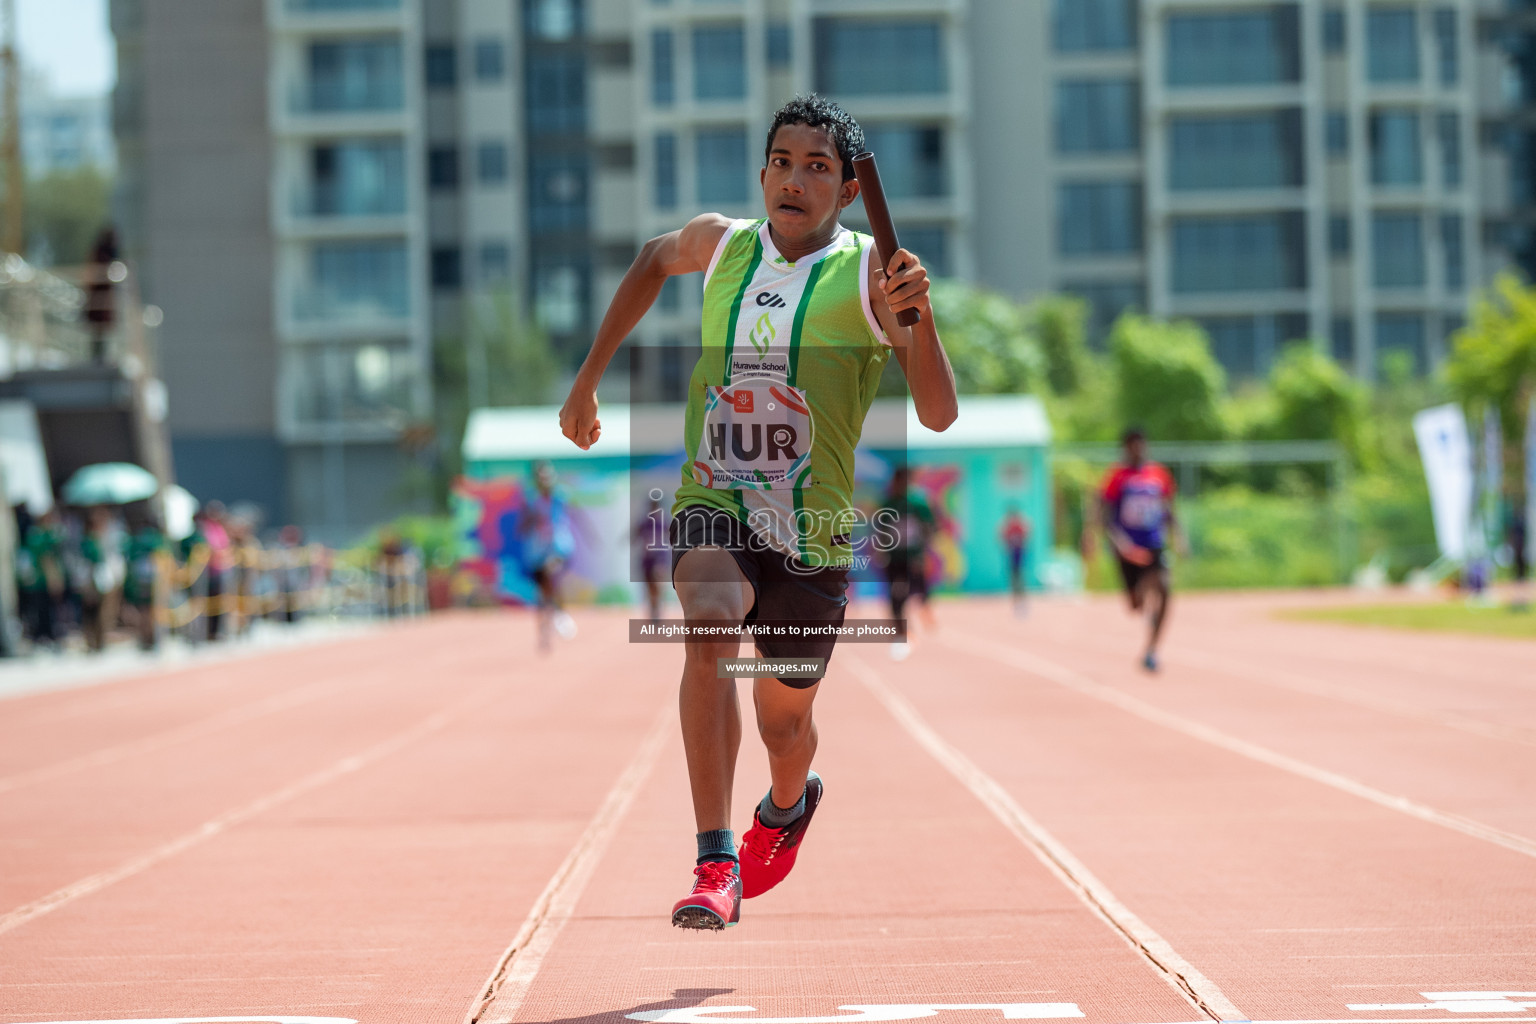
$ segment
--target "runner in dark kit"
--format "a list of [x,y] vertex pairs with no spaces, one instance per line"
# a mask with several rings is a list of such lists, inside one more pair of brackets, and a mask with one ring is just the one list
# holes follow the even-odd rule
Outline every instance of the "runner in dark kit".
[[[932,321],[927,272],[911,252],[898,249],[881,269],[870,238],[841,227],[838,217],[860,194],[850,163],[863,147],[863,130],[843,109],[816,96],[794,100],[776,113],[769,130],[761,179],[766,219],[734,221],[712,212],[646,244],[621,283],[560,415],[563,433],[585,450],[601,436],[595,389],[612,356],[657,297],[669,275],[705,272],[701,354],[690,382],[684,435],[686,459],[672,513],[673,580],[688,624],[796,623],[801,629],[835,626],[843,622],[855,511],[852,500],[854,448],[892,350],[905,373],[920,422],[942,432],[958,414],[953,374]],[[741,900],[769,890],[789,872],[822,793],[822,780],[809,769],[818,744],[812,709],[818,678],[757,677],[753,693],[759,733],[767,750],[772,782],[738,851],[731,827],[731,792],[742,727],[735,680],[717,678],[720,661],[740,654],[739,635],[688,639],[680,696],[682,726],[696,820],[698,856],[693,891],[672,908],[674,925],[715,930],[737,922]],[[827,659],[836,636],[813,638],[757,638],[758,653],[767,658]],[[912,309],[922,317],[912,329],[897,324],[896,312]]]
[[1121,438],[1126,461],[1110,469],[1101,492],[1101,522],[1115,550],[1131,610],[1148,612],[1149,636],[1142,664],[1149,672],[1158,670],[1157,646],[1170,602],[1170,578],[1164,555],[1168,529],[1179,531],[1171,503],[1176,490],[1173,479],[1164,466],[1146,460],[1146,439],[1141,429],[1131,428]]

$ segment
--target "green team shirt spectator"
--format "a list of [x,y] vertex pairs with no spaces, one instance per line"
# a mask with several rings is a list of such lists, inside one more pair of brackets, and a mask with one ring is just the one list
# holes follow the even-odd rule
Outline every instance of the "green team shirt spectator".
[[124,546],[124,556],[127,563],[127,573],[124,583],[124,598],[129,604],[142,607],[152,604],[154,600],[160,553],[167,548],[165,536],[155,527],[144,527],[126,539]]

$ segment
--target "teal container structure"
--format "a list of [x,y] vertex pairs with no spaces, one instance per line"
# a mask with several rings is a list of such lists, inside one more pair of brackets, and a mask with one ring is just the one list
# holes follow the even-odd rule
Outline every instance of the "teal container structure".
[[[521,602],[532,597],[532,587],[508,547],[534,466],[546,461],[554,468],[574,522],[579,551],[568,566],[567,589],[572,599],[622,603],[638,596],[636,528],[653,495],[668,511],[684,464],[681,405],[634,406],[606,404],[600,409],[603,437],[589,452],[577,448],[559,433],[557,407],[481,409],[471,415],[464,443],[465,476],[454,493],[463,567],[475,573],[498,600]],[[935,589],[963,593],[996,593],[1008,588],[1008,558],[1000,533],[1009,508],[1017,509],[1031,527],[1025,569],[1033,588],[1052,547],[1050,428],[1042,403],[1030,396],[962,396],[958,420],[942,434],[920,426],[908,399],[879,399],[871,410],[857,455],[855,503],[868,515],[881,504],[893,466],[907,464],[913,486],[926,494],[939,522],[930,555],[929,576]],[[865,563],[853,572],[859,590],[867,594],[879,589],[878,566]]]

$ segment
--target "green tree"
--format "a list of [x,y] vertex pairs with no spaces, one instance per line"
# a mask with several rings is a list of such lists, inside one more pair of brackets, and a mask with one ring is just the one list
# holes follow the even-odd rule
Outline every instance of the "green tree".
[[1519,442],[1530,397],[1536,393],[1536,288],[1507,275],[1500,277],[1491,290],[1476,300],[1469,325],[1458,333],[1444,371],[1453,394],[1475,414],[1490,405],[1499,412],[1507,438]]
[[1086,329],[1088,314],[1088,306],[1080,299],[1069,296],[1046,296],[1030,304],[1026,310],[1026,322],[1044,357],[1046,364],[1046,378],[1053,392],[1061,396],[1074,394],[1082,387],[1090,371]]
[[26,190],[25,226],[28,258],[43,265],[68,266],[86,263],[97,235],[109,223],[111,179],[98,169],[88,167],[74,170],[53,172],[30,182]]
[[1362,432],[1366,398],[1364,389],[1335,360],[1309,343],[1297,343],[1287,348],[1269,374],[1268,387],[1273,399],[1273,418],[1264,431],[1269,437],[1280,439],[1338,440],[1358,465],[1364,455]]
[[958,391],[963,394],[1015,394],[1036,392],[1047,377],[1046,360],[1027,320],[1025,308],[1002,295],[953,281],[935,280],[931,293],[935,319],[955,373]]
[[1144,428],[1152,440],[1218,440],[1225,434],[1221,406],[1226,386],[1226,374],[1212,355],[1206,333],[1192,322],[1161,323],[1139,315],[1122,315],[1110,335],[1110,353],[1116,381],[1115,410],[1121,418],[1120,426],[1136,424]]

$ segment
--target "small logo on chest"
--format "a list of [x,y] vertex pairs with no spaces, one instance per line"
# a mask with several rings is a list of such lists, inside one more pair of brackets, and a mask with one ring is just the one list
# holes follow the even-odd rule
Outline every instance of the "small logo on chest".
[[759,306],[763,306],[775,308],[783,308],[788,305],[781,296],[773,292],[761,292],[756,297],[756,302]]

